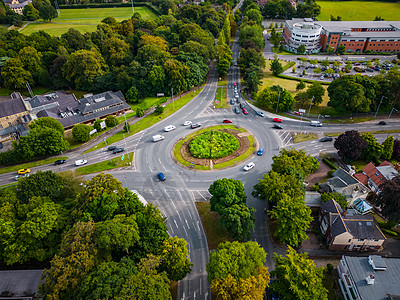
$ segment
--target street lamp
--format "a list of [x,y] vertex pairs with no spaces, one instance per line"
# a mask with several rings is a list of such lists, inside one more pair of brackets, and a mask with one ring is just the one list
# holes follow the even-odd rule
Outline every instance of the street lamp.
[[173,92],[173,88],[171,88],[172,92],[173,108],[173,110],[175,110],[174,105],[174,101]]
[[[104,141],[106,146],[106,150],[107,152],[107,147],[108,147],[106,139],[104,137]],[[112,164],[112,161],[110,156],[110,164]]]
[[386,96],[382,96],[379,104],[375,114],[374,117],[375,118],[376,118],[378,111],[383,100],[383,98],[388,98]]
[[398,114],[399,112],[399,110],[398,110],[393,107],[389,115],[388,119],[390,119],[391,116],[394,109]]
[[313,100],[314,100],[314,95],[311,100],[311,102],[309,108],[308,116],[310,116],[310,112]]
[[279,90],[278,100],[276,110],[276,114],[278,110],[279,102],[280,98],[281,90]]
[[[125,138],[125,134],[123,134],[123,137],[125,145],[125,149],[127,149],[126,139]],[[128,153],[128,161],[129,159],[129,151]]]

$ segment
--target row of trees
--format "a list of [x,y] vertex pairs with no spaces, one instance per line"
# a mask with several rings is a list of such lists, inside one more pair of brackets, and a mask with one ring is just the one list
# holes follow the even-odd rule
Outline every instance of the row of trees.
[[285,0],[277,0],[273,1],[267,1],[263,9],[263,16],[266,18],[275,19],[279,18],[280,19],[305,18],[316,18],[320,13],[321,7],[312,0],[307,0],[302,3],[297,4],[297,10],[291,4],[291,3]]
[[0,190],[0,220],[2,225],[0,229],[0,259],[8,264],[21,264],[32,260],[41,261],[50,260],[50,268],[45,271],[40,289],[40,295],[47,299],[104,299],[125,298],[134,294],[136,299],[172,299],[169,290],[169,280],[181,280],[191,269],[192,264],[188,258],[187,242],[182,239],[168,236],[165,220],[158,209],[150,204],[145,206],[139,200],[137,195],[122,187],[121,183],[110,175],[99,174],[86,182],[71,173],[54,174],[50,171],[40,172],[21,179],[15,187]]
[[312,221],[311,210],[305,205],[304,198],[305,194],[304,179],[310,174],[319,168],[318,160],[308,155],[302,150],[297,150],[293,148],[289,150],[282,149],[279,156],[273,156],[272,170],[267,174],[264,175],[254,187],[252,194],[255,198],[266,199],[273,208],[269,212],[271,218],[278,221],[278,226],[275,235],[284,243],[294,246],[300,245],[304,239],[307,239],[306,230]]

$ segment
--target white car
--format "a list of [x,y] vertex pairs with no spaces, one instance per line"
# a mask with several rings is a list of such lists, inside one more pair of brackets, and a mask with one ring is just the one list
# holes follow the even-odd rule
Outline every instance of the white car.
[[83,159],[75,161],[75,165],[78,166],[83,165],[87,163],[87,160],[84,160]]
[[164,131],[167,132],[174,130],[176,127],[173,125],[169,125],[165,127],[164,126]]
[[190,121],[185,121],[183,124],[183,126],[188,126],[192,124],[192,122]]
[[243,169],[245,170],[243,171],[248,171],[253,168],[254,168],[255,164],[254,162],[252,162],[248,163],[247,165],[245,165]]
[[17,181],[21,178],[29,177],[29,176],[28,172],[27,174],[17,175],[15,177],[16,182]]

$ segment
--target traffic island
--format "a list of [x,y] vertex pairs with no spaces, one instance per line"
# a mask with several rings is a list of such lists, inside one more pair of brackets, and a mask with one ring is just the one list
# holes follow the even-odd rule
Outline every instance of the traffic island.
[[228,168],[236,165],[255,153],[257,144],[254,136],[246,129],[233,125],[220,125],[205,128],[197,131],[179,140],[173,147],[172,156],[175,162],[184,167],[189,169],[204,170],[210,170]]

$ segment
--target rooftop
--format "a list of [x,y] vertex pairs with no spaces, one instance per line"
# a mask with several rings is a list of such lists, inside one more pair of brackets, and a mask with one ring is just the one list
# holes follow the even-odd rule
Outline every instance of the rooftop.
[[11,93],[11,98],[9,97],[4,97],[3,100],[0,100],[0,118],[1,118],[13,115],[27,110],[22,99],[21,95],[18,93]]

